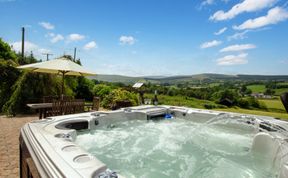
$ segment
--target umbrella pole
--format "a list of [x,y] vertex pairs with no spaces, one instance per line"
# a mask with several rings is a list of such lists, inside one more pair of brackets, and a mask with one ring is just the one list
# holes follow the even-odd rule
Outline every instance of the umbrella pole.
[[63,70],[62,75],[62,86],[61,97],[62,101],[64,97],[64,78],[65,72]]

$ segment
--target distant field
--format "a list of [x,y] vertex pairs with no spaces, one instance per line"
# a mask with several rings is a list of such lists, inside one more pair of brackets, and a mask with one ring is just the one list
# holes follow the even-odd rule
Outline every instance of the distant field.
[[283,112],[285,113],[286,111],[280,99],[259,99],[260,102],[264,103],[268,110],[273,111],[279,112]]
[[210,82],[209,87],[213,87],[218,86],[221,84],[219,83],[211,83]]
[[[201,108],[203,109],[205,104],[216,105],[214,102],[205,100],[201,100],[193,98],[187,98],[183,96],[172,96],[162,95],[158,95],[159,104],[168,105],[184,106],[196,108]],[[146,97],[151,99],[155,96],[152,94],[145,94],[145,98]]]
[[265,85],[249,85],[246,87],[252,91],[252,93],[264,93],[266,89]]
[[283,82],[281,83],[277,83],[277,85],[288,85],[288,82]]
[[282,88],[280,89],[275,89],[274,92],[275,90],[275,95],[279,96],[285,92],[288,92],[288,88]]

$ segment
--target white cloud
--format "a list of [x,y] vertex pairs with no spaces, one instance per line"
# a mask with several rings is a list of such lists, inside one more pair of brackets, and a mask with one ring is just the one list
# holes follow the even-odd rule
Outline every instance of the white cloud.
[[223,41],[214,40],[213,41],[205,42],[202,44],[201,44],[200,48],[203,49],[217,46],[221,44],[222,42]]
[[39,25],[48,30],[52,30],[56,27],[55,26],[48,22],[39,22]]
[[233,34],[233,35],[227,37],[228,42],[229,41],[234,40],[241,40],[247,38],[247,36],[245,36],[247,32],[248,33],[250,31],[246,30],[245,31]]
[[225,27],[223,28],[213,34],[218,35],[219,35],[223,33],[227,30],[227,27]]
[[271,28],[269,27],[263,27],[265,28],[260,28],[256,29],[246,30],[239,32],[237,32],[232,35],[227,37],[228,42],[229,41],[234,40],[240,40],[248,38],[247,35],[248,33],[252,32],[256,32],[265,30],[269,30]]
[[[25,50],[25,52],[28,52],[33,51],[38,49],[38,45],[35,44],[31,42],[27,41],[26,40],[24,44]],[[16,42],[11,43],[11,44],[13,48],[16,52],[21,52],[22,46],[22,42],[20,41]]]
[[227,66],[230,65],[234,65],[247,64],[248,62],[249,61],[245,58],[249,55],[246,53],[241,53],[243,54],[235,55],[228,55],[221,58],[217,59],[217,64],[219,65],[223,65]]
[[212,20],[218,21],[227,20],[231,19],[242,13],[247,12],[253,12],[269,7],[270,7],[278,0],[244,0],[244,1],[233,6],[229,11],[225,12],[222,10],[220,10],[214,13],[209,19]]
[[90,42],[85,45],[84,45],[83,49],[88,50],[95,48],[97,48],[97,45],[95,41],[92,41]]
[[214,0],[205,0],[200,4],[203,6],[208,5],[212,5],[214,2]]
[[[201,6],[203,6],[215,4],[215,0],[203,0],[203,3],[202,1]],[[220,0],[223,2],[227,3],[229,0]]]
[[[36,44],[29,41],[25,41],[24,46],[25,44],[25,55],[29,55],[32,50],[34,56],[39,59],[44,58],[43,53],[51,53],[51,50],[45,48],[41,48]],[[10,44],[13,46],[13,50],[15,50],[17,52],[21,52],[22,44],[22,42],[20,41],[16,41],[18,42],[14,42]]]
[[50,42],[53,43],[58,43],[56,42],[60,41],[64,40],[64,37],[60,34],[56,34],[50,33],[49,36],[51,37]]
[[54,35],[56,36],[52,38],[51,41],[52,42],[54,43],[65,39],[64,38],[61,34],[56,34],[58,35]]
[[86,36],[79,34],[76,33],[68,35],[68,37],[67,37],[69,41],[80,41],[84,39],[85,37]]
[[130,36],[124,36],[124,35],[120,37],[119,40],[121,45],[127,45],[125,44],[129,45],[133,45],[135,42],[136,41],[134,37]]
[[45,34],[45,37],[54,37],[56,35],[53,33],[48,32],[50,33]]
[[266,16],[262,16],[254,19],[250,19],[238,26],[234,26],[233,28],[237,30],[252,29],[254,29],[262,27],[273,24],[277,24],[279,22],[284,21],[288,19],[288,11],[280,7],[275,7],[271,9],[268,12]]
[[256,48],[256,46],[252,44],[241,44],[243,45],[235,44],[237,45],[232,45],[224,48],[219,51],[221,52],[225,52],[238,51],[242,51]]

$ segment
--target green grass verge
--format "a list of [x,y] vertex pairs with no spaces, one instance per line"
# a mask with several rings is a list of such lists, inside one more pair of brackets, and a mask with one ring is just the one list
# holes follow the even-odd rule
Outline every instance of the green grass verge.
[[[214,102],[205,100],[201,100],[193,98],[189,98],[182,96],[172,96],[162,95],[158,95],[159,104],[166,105],[184,106],[196,108],[201,108],[201,109],[205,108],[204,105],[207,104],[212,105],[216,105]],[[145,97],[147,97],[151,99],[151,101],[154,96],[153,94],[145,94]]]
[[285,92],[288,92],[288,88],[282,88],[280,89],[275,89],[274,92],[275,90],[275,95],[279,96]]
[[259,102],[264,104],[267,108],[269,111],[276,112],[283,112],[285,113],[286,111],[280,99],[279,98],[277,99],[259,99]]
[[252,93],[264,93],[266,89],[265,85],[249,85],[246,87],[252,91]]

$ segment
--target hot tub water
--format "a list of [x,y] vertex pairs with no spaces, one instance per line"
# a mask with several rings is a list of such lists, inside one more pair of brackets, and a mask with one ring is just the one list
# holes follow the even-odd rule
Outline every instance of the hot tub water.
[[187,177],[200,178],[204,177],[223,178],[270,178],[277,177],[276,171],[261,164],[259,160],[264,158],[253,155],[250,150],[257,127],[251,124],[246,124],[247,118],[238,118],[230,119],[225,116],[218,116],[204,123],[194,122],[181,118],[166,120],[155,121],[135,120],[113,123],[113,125],[99,127],[95,130],[78,132],[77,138],[75,142],[106,164],[111,169],[126,177],[158,178],[167,177]]

